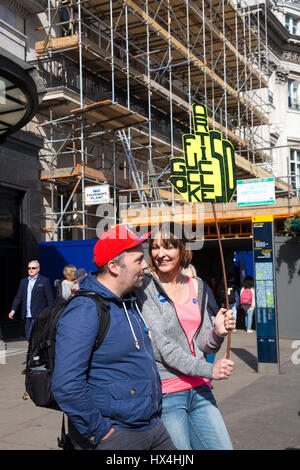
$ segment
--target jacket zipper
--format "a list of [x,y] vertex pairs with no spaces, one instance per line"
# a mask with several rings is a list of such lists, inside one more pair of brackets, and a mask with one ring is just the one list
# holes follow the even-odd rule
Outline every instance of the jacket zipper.
[[[152,275],[154,282],[156,282],[158,287],[161,291],[161,293],[165,295],[165,296],[173,307],[175,311],[176,316],[179,324],[187,340],[188,346],[193,356],[187,336],[179,320],[177,313],[176,308],[173,302],[169,297],[159,281],[156,277]],[[194,350],[195,350],[195,345],[194,340],[196,336],[200,330],[202,325],[202,322],[194,334],[192,341]],[[198,300],[199,294],[198,292],[197,300],[199,308],[199,311],[200,309],[199,303]],[[202,295],[204,291],[203,285],[202,286]],[[200,311],[200,315],[202,315],[204,316],[201,311]]]
[[169,297],[166,292],[161,285],[158,280],[154,278],[154,275],[153,278],[158,285],[162,292],[173,307],[174,308],[178,323],[180,326],[186,338],[189,349],[191,352],[192,353],[189,343],[188,338],[185,331],[182,326],[179,320],[175,305],[174,304],[172,300]]
[[[144,347],[144,349],[148,357],[150,358],[151,362],[151,366],[154,378],[156,394],[155,403],[156,403],[156,407],[158,410],[158,387],[155,370],[154,369],[154,364],[155,360],[152,354],[149,353],[146,346],[144,338],[144,333],[141,327],[141,325],[138,319],[133,313],[132,316],[135,320],[139,328],[141,335]],[[140,318],[142,322],[142,320],[140,316],[137,311],[138,316],[139,315],[139,320]],[[134,308],[131,304],[131,308],[133,309]],[[135,307],[135,311],[137,310]]]

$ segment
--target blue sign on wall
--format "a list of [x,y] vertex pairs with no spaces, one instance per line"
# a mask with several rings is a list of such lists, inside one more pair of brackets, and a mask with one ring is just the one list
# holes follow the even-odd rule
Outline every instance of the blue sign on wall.
[[273,238],[273,220],[272,216],[257,216],[252,218],[253,224],[253,247],[254,269],[256,308],[257,347],[258,349],[258,362],[265,363],[278,363],[278,348],[277,325],[276,302],[274,261]]

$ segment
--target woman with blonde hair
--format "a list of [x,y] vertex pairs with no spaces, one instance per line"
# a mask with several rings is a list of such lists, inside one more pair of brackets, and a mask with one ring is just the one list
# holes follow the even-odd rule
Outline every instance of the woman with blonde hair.
[[72,290],[73,290],[76,284],[75,279],[76,266],[68,264],[64,267],[63,272],[64,278],[63,280],[57,279],[54,283],[54,284],[56,288],[56,300],[66,299],[72,294]]
[[225,357],[212,364],[206,360],[206,354],[215,353],[219,350],[228,331],[235,329],[235,322],[232,311],[218,308],[211,290],[200,278],[190,278],[181,272],[182,267],[187,267],[191,259],[191,252],[187,250],[185,240],[175,235],[178,231],[178,226],[169,223],[160,225],[154,237],[150,238],[149,251],[149,261],[151,272],[145,273],[142,287],[137,290],[137,298],[143,317],[149,328],[156,360],[162,381],[163,400],[161,417],[177,449],[181,450],[220,449],[232,449],[231,441],[211,390],[210,380],[228,379],[233,370],[233,362]]

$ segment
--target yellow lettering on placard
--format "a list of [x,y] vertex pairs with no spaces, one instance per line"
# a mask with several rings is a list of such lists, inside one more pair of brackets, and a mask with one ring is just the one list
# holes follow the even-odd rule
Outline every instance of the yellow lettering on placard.
[[171,157],[171,173],[170,180],[172,185],[184,198],[188,202],[230,202],[236,189],[236,175],[233,145],[228,141],[223,139],[220,132],[212,130],[210,131],[208,126],[207,109],[205,105],[192,104],[194,134],[186,134],[182,135],[183,143],[184,157]]

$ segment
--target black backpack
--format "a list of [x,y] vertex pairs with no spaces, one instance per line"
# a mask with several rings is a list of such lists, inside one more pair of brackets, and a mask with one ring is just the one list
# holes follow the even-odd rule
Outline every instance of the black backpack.
[[228,287],[228,300],[229,304],[233,304],[236,303],[235,288],[236,287],[232,284],[229,284]]
[[26,361],[25,384],[26,390],[29,396],[36,406],[59,410],[60,409],[52,394],[51,388],[51,384],[54,367],[56,334],[56,326],[59,319],[68,304],[74,299],[80,296],[91,298],[96,302],[99,319],[99,329],[96,341],[94,347],[94,351],[98,349],[104,339],[110,324],[110,314],[109,303],[104,300],[99,294],[91,291],[79,291],[66,300],[58,300],[53,305],[42,310],[35,319],[30,336]]
[[[235,285],[233,283],[229,282],[227,285],[228,300],[229,304],[233,304],[236,303],[235,289]],[[218,289],[218,291],[217,293],[219,306],[223,305],[226,306],[226,296],[225,291],[224,284],[221,284]]]

